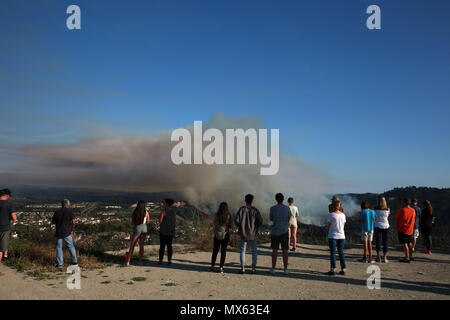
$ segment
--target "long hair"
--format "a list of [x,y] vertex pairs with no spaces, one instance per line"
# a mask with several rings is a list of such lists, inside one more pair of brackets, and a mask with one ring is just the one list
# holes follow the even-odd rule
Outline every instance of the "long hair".
[[380,196],[378,199],[378,209],[381,210],[386,210],[388,209],[387,204],[386,198],[384,196]]
[[143,200],[139,200],[135,209],[132,215],[132,220],[133,224],[137,225],[142,224],[146,215],[146,212],[145,203]]
[[228,207],[228,204],[225,202],[221,202],[223,203],[220,203],[217,215],[218,222],[220,226],[223,226],[227,225],[231,217]]
[[341,204],[340,200],[333,200],[332,205],[332,210],[333,212],[337,210],[340,210],[341,208]]
[[430,215],[433,215],[433,209],[430,201],[428,200],[427,199],[424,203],[423,207],[429,211]]

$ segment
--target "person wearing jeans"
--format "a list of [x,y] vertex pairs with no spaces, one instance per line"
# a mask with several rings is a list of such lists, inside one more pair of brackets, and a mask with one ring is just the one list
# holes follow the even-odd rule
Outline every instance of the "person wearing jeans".
[[256,234],[253,240],[249,240],[247,241],[243,239],[241,239],[240,248],[240,257],[241,269],[241,273],[245,273],[245,258],[247,245],[250,244],[252,251],[252,272],[254,273],[256,268],[257,262],[257,237]]
[[326,275],[335,275],[336,263],[336,247],[337,247],[340,260],[341,270],[339,274],[345,275],[346,271],[346,265],[344,253],[345,238],[344,227],[346,222],[346,218],[344,214],[340,211],[341,205],[340,200],[334,200],[332,204],[332,211],[329,215],[327,229],[328,227],[328,236],[330,251],[330,270]]
[[63,242],[66,243],[70,253],[72,261],[72,265],[77,265],[78,263],[75,249],[73,239],[73,235],[75,224],[75,217],[73,211],[70,207],[70,202],[67,198],[62,201],[62,208],[55,212],[52,218],[52,223],[55,224],[56,229],[55,234],[57,241],[56,240],[57,258],[58,268],[62,268],[64,266],[63,253]]
[[380,256],[381,249],[381,245],[383,245],[383,252],[384,262],[387,263],[389,262],[387,257],[388,251],[388,245],[389,227],[390,227],[388,218],[390,214],[390,210],[387,206],[387,203],[385,197],[381,196],[378,199],[378,203],[374,210],[376,215],[375,220],[375,238],[377,257],[377,262],[381,262],[381,254]]
[[247,244],[250,242],[252,249],[252,273],[256,273],[257,253],[257,233],[258,229],[262,224],[263,220],[261,215],[258,209],[252,206],[252,202],[254,198],[250,193],[245,196],[245,201],[246,205],[241,207],[236,214],[234,221],[238,229],[239,234],[241,237],[241,251],[240,255],[241,269],[240,273],[243,274],[245,273],[245,255]]
[[71,235],[68,236],[64,238],[58,238],[57,241],[57,258],[58,266],[62,266],[64,265],[63,252],[63,242],[66,244],[69,250],[72,261],[72,265],[76,265],[78,264],[75,247],[73,241],[73,239]]

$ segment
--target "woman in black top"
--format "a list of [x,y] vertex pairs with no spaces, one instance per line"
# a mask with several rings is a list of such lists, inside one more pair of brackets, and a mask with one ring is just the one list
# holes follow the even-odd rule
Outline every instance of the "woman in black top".
[[420,223],[420,226],[421,232],[424,238],[424,242],[426,247],[427,248],[423,250],[424,253],[431,254],[432,236],[433,213],[433,209],[431,204],[429,200],[428,201],[427,199],[423,205]]

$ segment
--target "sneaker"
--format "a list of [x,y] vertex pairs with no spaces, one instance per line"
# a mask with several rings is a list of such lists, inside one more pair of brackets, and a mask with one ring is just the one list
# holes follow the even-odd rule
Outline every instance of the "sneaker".
[[335,274],[335,272],[334,271],[330,271],[325,274],[327,275],[334,276]]
[[405,263],[410,263],[410,259],[402,258],[402,259],[398,261]]
[[427,250],[427,254],[432,254],[431,250]]
[[220,268],[219,271],[222,275],[224,273],[224,269],[222,268]]
[[245,274],[245,269],[242,269],[238,272],[241,274]]
[[73,262],[69,265],[74,266],[78,266],[78,262]]
[[126,262],[125,264],[126,266],[130,266],[130,262]]
[[159,264],[161,265],[162,264],[162,260],[159,260],[158,263]]
[[295,251],[295,247],[294,247],[289,250],[293,252]]
[[284,274],[287,275],[289,274],[289,270],[288,269],[284,269]]
[[384,258],[384,263],[387,263],[385,264],[389,263],[389,262],[388,258]]
[[271,268],[269,272],[274,275],[275,273],[275,269],[273,268]]
[[345,275],[346,274],[345,271],[342,270],[338,273],[341,275]]
[[170,261],[168,261],[168,265],[172,265],[172,262]]

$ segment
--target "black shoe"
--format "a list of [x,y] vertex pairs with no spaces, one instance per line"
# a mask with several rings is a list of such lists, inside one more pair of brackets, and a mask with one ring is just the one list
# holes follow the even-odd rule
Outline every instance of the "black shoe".
[[256,274],[256,269],[252,269],[251,272],[251,274]]
[[359,259],[360,262],[367,263],[368,261],[367,257],[363,257],[360,261]]
[[405,263],[410,263],[410,259],[403,258],[399,260],[400,262]]
[[161,265],[162,264],[162,260],[159,260],[158,263],[159,264]]
[[242,269],[238,272],[241,274],[245,274],[245,270],[242,270]]
[[170,261],[167,262],[169,263],[167,264],[172,265],[172,262]]
[[345,275],[346,274],[345,271],[342,270],[338,273],[341,275]]
[[410,257],[410,261],[414,261],[414,258],[412,257]]
[[325,274],[327,275],[334,276],[336,273],[334,271],[330,271]]
[[295,247],[294,247],[291,249],[289,250],[293,252],[295,251]]

